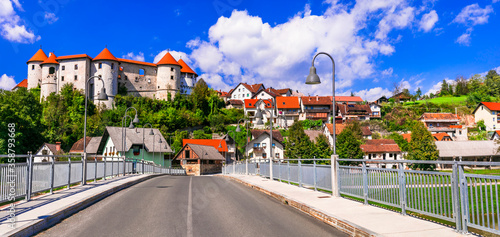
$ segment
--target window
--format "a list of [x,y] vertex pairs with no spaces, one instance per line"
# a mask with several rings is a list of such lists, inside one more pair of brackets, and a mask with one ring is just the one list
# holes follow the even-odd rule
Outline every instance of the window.
[[280,157],[280,153],[275,153],[275,157],[278,158]]
[[139,74],[140,76],[144,76],[145,74],[145,70],[143,69],[139,69]]
[[260,148],[260,143],[254,143],[254,147],[258,148],[259,146]]
[[249,154],[250,158],[253,158],[253,152]]
[[389,157],[392,157],[394,155],[391,153],[390,152]]
[[102,63],[99,63],[98,66],[99,69],[103,68],[102,67]]
[[174,71],[174,68],[171,68],[171,71]]
[[386,154],[383,154],[383,160],[386,160]]
[[75,82],[78,78],[78,76],[76,74],[74,77]]
[[238,89],[238,91],[239,93],[241,89]]
[[148,78],[148,83],[151,84],[151,80],[152,79]]
[[48,153],[48,151],[46,150],[42,150],[42,155],[47,155]]
[[129,77],[125,76],[125,80],[128,80],[128,78]]
[[35,68],[35,65],[32,65],[32,70],[36,69]]
[[247,92],[247,97],[250,97],[248,93]]
[[49,74],[54,74],[55,72],[55,68],[54,67],[50,67],[49,70]]
[[397,158],[397,154],[394,154],[394,158],[396,161]]
[[114,69],[114,63],[111,64],[111,69]]
[[368,159],[371,159],[372,158],[372,154],[368,154]]
[[189,150],[185,150],[185,158],[188,159],[190,158],[190,151]]
[[119,71],[123,71],[123,67],[119,67]]
[[171,79],[172,80],[174,80],[174,76],[172,74]]
[[275,148],[275,143],[272,143],[273,148]]
[[74,67],[75,70],[78,70],[78,64],[75,64]]
[[62,76],[61,79],[61,81],[64,81],[64,76]]
[[267,147],[267,144],[266,143],[262,143],[262,147],[265,148]]
[[65,66],[63,64],[62,68],[63,72],[65,70]]
[[267,154],[265,153],[263,153],[262,156],[262,158],[267,158]]

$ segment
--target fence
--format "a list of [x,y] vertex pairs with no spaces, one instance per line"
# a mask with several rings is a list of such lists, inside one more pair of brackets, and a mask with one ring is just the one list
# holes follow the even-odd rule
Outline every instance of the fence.
[[[86,172],[86,181],[96,181],[100,179],[106,180],[119,175],[138,173],[160,173],[174,175],[186,175],[185,171],[181,168],[166,168],[150,163],[141,160],[112,157],[97,156],[87,160],[84,166],[82,160],[72,162],[71,158],[83,158],[78,155],[61,156],[47,155],[16,155],[15,158],[26,158],[26,163],[12,163],[0,164],[0,203],[24,197],[28,202],[31,198],[32,194],[48,191],[52,194],[54,189],[65,187],[70,188],[70,186],[79,183],[83,183],[83,172]],[[34,157],[51,157],[52,162],[43,162],[37,163],[33,162]],[[68,161],[55,161],[57,158],[67,158]],[[7,158],[7,155],[0,155],[0,158]]]
[[[389,207],[400,212],[404,215],[411,214],[422,215],[441,220],[445,222],[454,223],[456,230],[461,233],[467,233],[472,228],[489,233],[500,234],[499,226],[500,220],[499,186],[500,176],[494,175],[480,175],[463,172],[465,168],[475,166],[489,167],[494,166],[500,166],[500,162],[427,161],[397,160],[399,161],[336,159],[336,164],[334,181],[336,188],[337,195],[361,201],[367,204],[374,204]],[[332,191],[332,173],[331,166],[317,164],[331,159],[305,159],[291,160],[284,159],[273,163],[272,168],[273,179],[304,187],[322,191]],[[223,173],[250,174],[270,177],[270,166],[268,160],[259,160],[255,162],[238,163],[227,165],[223,168]],[[453,168],[448,171],[429,171],[408,169],[413,165],[449,165]],[[394,169],[379,168],[382,164],[396,164]],[[350,165],[339,165],[339,162],[350,162]]]

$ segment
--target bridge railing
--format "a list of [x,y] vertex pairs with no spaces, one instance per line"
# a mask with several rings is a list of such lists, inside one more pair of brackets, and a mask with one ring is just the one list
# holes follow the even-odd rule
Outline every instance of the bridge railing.
[[[180,168],[172,168],[162,167],[150,162],[141,160],[119,157],[97,156],[88,157],[86,163],[86,170],[82,160],[83,156],[79,155],[29,155],[0,155],[0,158],[6,158],[16,160],[26,160],[26,162],[17,162],[0,164],[0,203],[16,200],[24,197],[26,201],[30,200],[33,194],[44,192],[49,192],[52,194],[55,189],[66,187],[68,189],[73,185],[83,182],[83,172],[86,172],[86,181],[91,181],[95,182],[101,179],[106,180],[120,175],[140,173],[160,173],[174,175],[186,175],[184,169]],[[45,162],[33,162],[36,157],[45,159]],[[67,160],[65,161],[55,161],[57,160]]]
[[[500,162],[437,161],[391,160],[368,160],[336,159],[336,171],[335,184],[340,196],[360,201],[366,204],[373,204],[399,211],[404,215],[409,214],[437,220],[443,223],[453,224],[458,232],[465,233],[472,231],[478,233],[487,233],[500,234],[500,186],[500,175],[475,174],[466,172],[470,167],[500,168]],[[272,168],[273,180],[279,181],[315,190],[332,192],[332,184],[330,159],[282,159],[273,163]],[[271,173],[269,160],[252,160],[226,165],[222,172],[226,174],[239,174],[258,175],[269,178]],[[452,167],[447,170],[435,170],[426,168],[437,167]]]

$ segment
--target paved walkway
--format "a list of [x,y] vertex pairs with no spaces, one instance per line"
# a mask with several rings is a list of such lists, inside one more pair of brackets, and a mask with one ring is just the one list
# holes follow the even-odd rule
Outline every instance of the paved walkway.
[[225,176],[252,187],[276,198],[282,202],[294,207],[315,217],[353,236],[437,236],[441,237],[454,236],[465,236],[458,233],[453,229],[439,224],[409,216],[404,216],[399,213],[394,212],[342,198],[331,197],[331,195],[275,181],[271,181],[258,176],[234,175],[225,175]]
[[75,186],[68,190],[60,190],[51,195],[50,194],[34,197],[30,202],[20,201],[15,205],[15,213],[16,219],[14,228],[10,227],[9,216],[9,206],[3,206],[0,210],[0,236],[30,236],[38,232],[55,224],[61,220],[124,188],[125,188],[158,175],[150,174],[145,174],[141,175],[129,175],[89,184],[85,186]]

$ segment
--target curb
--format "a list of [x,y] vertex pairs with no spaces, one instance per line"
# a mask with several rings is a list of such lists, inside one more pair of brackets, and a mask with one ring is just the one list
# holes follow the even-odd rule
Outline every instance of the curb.
[[70,206],[62,208],[46,215],[43,219],[38,220],[34,221],[26,226],[11,231],[6,233],[6,236],[15,236],[13,237],[30,236],[35,235],[41,231],[51,227],[68,217],[84,209],[109,196],[117,192],[144,181],[152,178],[160,176],[165,174],[154,174],[142,178],[124,183],[118,186],[112,188],[88,198],[80,201]]
[[288,205],[323,222],[339,230],[352,236],[360,236],[364,237],[383,236],[358,225],[334,216],[321,211],[293,199],[277,193],[267,190],[260,186],[243,181],[235,177],[223,175],[219,175],[222,177],[225,177],[233,180],[239,183],[243,184],[268,195],[278,200],[283,204]]

